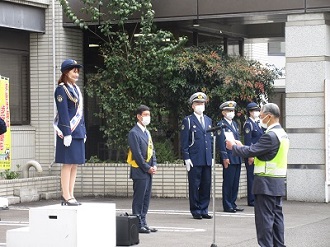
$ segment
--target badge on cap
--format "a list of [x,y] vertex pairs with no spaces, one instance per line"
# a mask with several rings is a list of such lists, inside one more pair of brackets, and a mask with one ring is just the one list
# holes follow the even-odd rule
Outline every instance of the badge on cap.
[[57,96],[57,101],[61,103],[63,100],[62,96],[60,95]]
[[197,98],[199,99],[203,99],[203,95],[202,94],[198,94]]

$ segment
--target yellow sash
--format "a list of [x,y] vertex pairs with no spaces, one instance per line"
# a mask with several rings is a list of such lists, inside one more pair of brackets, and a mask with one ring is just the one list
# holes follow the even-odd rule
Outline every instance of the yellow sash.
[[[149,162],[153,154],[153,145],[152,140],[150,135],[148,135],[149,139],[147,153],[147,157],[146,162]],[[135,160],[133,158],[132,152],[130,148],[128,151],[127,163],[131,165],[132,167],[137,168],[139,167]]]

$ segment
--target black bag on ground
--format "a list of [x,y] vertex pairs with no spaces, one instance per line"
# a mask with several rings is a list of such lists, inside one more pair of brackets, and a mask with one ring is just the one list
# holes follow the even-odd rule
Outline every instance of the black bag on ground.
[[134,215],[130,215],[127,213],[116,216],[116,245],[119,246],[129,246],[137,244],[139,244],[139,221],[138,216]]
[[1,117],[0,120],[0,135],[3,134],[7,131],[6,123],[5,122]]

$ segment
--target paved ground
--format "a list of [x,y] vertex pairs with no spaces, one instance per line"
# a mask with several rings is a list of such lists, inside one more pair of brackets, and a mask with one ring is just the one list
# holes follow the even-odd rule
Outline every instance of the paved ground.
[[[146,247],[170,247],[174,246],[181,247],[209,247],[213,242],[213,220],[194,220],[188,212],[188,199],[167,199],[153,198],[148,216],[148,224],[159,229],[158,233],[144,234],[140,234],[140,244],[137,246]],[[284,204],[286,247],[330,247],[330,205],[323,203],[309,203],[285,201]],[[215,244],[219,247],[231,246],[240,247],[253,247],[257,246],[254,219],[253,208],[245,206],[245,200],[238,201],[239,206],[245,208],[244,212],[232,214],[222,212],[221,201],[217,199],[216,204],[216,211]],[[60,203],[57,201],[49,200],[37,202],[11,205],[8,210],[0,210],[0,246],[6,246],[6,230],[28,225],[28,212],[29,208]],[[80,202],[93,202],[116,203],[117,213],[130,212],[131,204],[131,198],[81,198]]]

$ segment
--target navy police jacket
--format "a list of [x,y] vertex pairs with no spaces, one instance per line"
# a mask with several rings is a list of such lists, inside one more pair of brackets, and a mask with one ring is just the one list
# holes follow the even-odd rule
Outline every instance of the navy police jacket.
[[220,152],[220,162],[222,163],[224,159],[228,159],[230,160],[230,164],[241,164],[242,162],[241,158],[238,156],[234,156],[231,150],[226,149],[225,136],[225,132],[232,132],[234,136],[235,140],[240,140],[240,135],[237,123],[233,121],[231,126],[226,119],[222,119],[222,120],[218,122],[217,126],[222,126],[222,128],[216,132],[216,142],[218,149]]
[[[76,115],[78,104],[77,104],[70,100],[64,89],[62,85],[58,85],[58,86],[55,90],[55,91],[54,95],[57,109],[59,118],[58,124],[58,128],[62,131],[63,135],[63,136],[72,135],[72,138],[77,139],[81,139],[85,138],[86,132],[86,130],[83,115],[79,123],[73,132],[71,131],[70,124],[70,120]],[[78,93],[72,88],[68,86],[66,88],[68,89],[72,97],[77,98]],[[83,99],[78,99],[78,103]]]
[[206,166],[204,165],[211,166],[212,164],[212,145],[213,141],[212,138],[211,133],[206,133],[206,130],[212,127],[212,120],[207,116],[203,114],[204,118],[205,130],[202,126],[200,122],[194,114],[185,117],[182,122],[180,139],[182,152],[183,160],[191,159],[194,166]]
[[262,135],[264,132],[262,128],[254,121],[250,118],[248,118],[244,124],[243,126],[244,134],[244,145],[250,146],[252,144],[256,143]]

